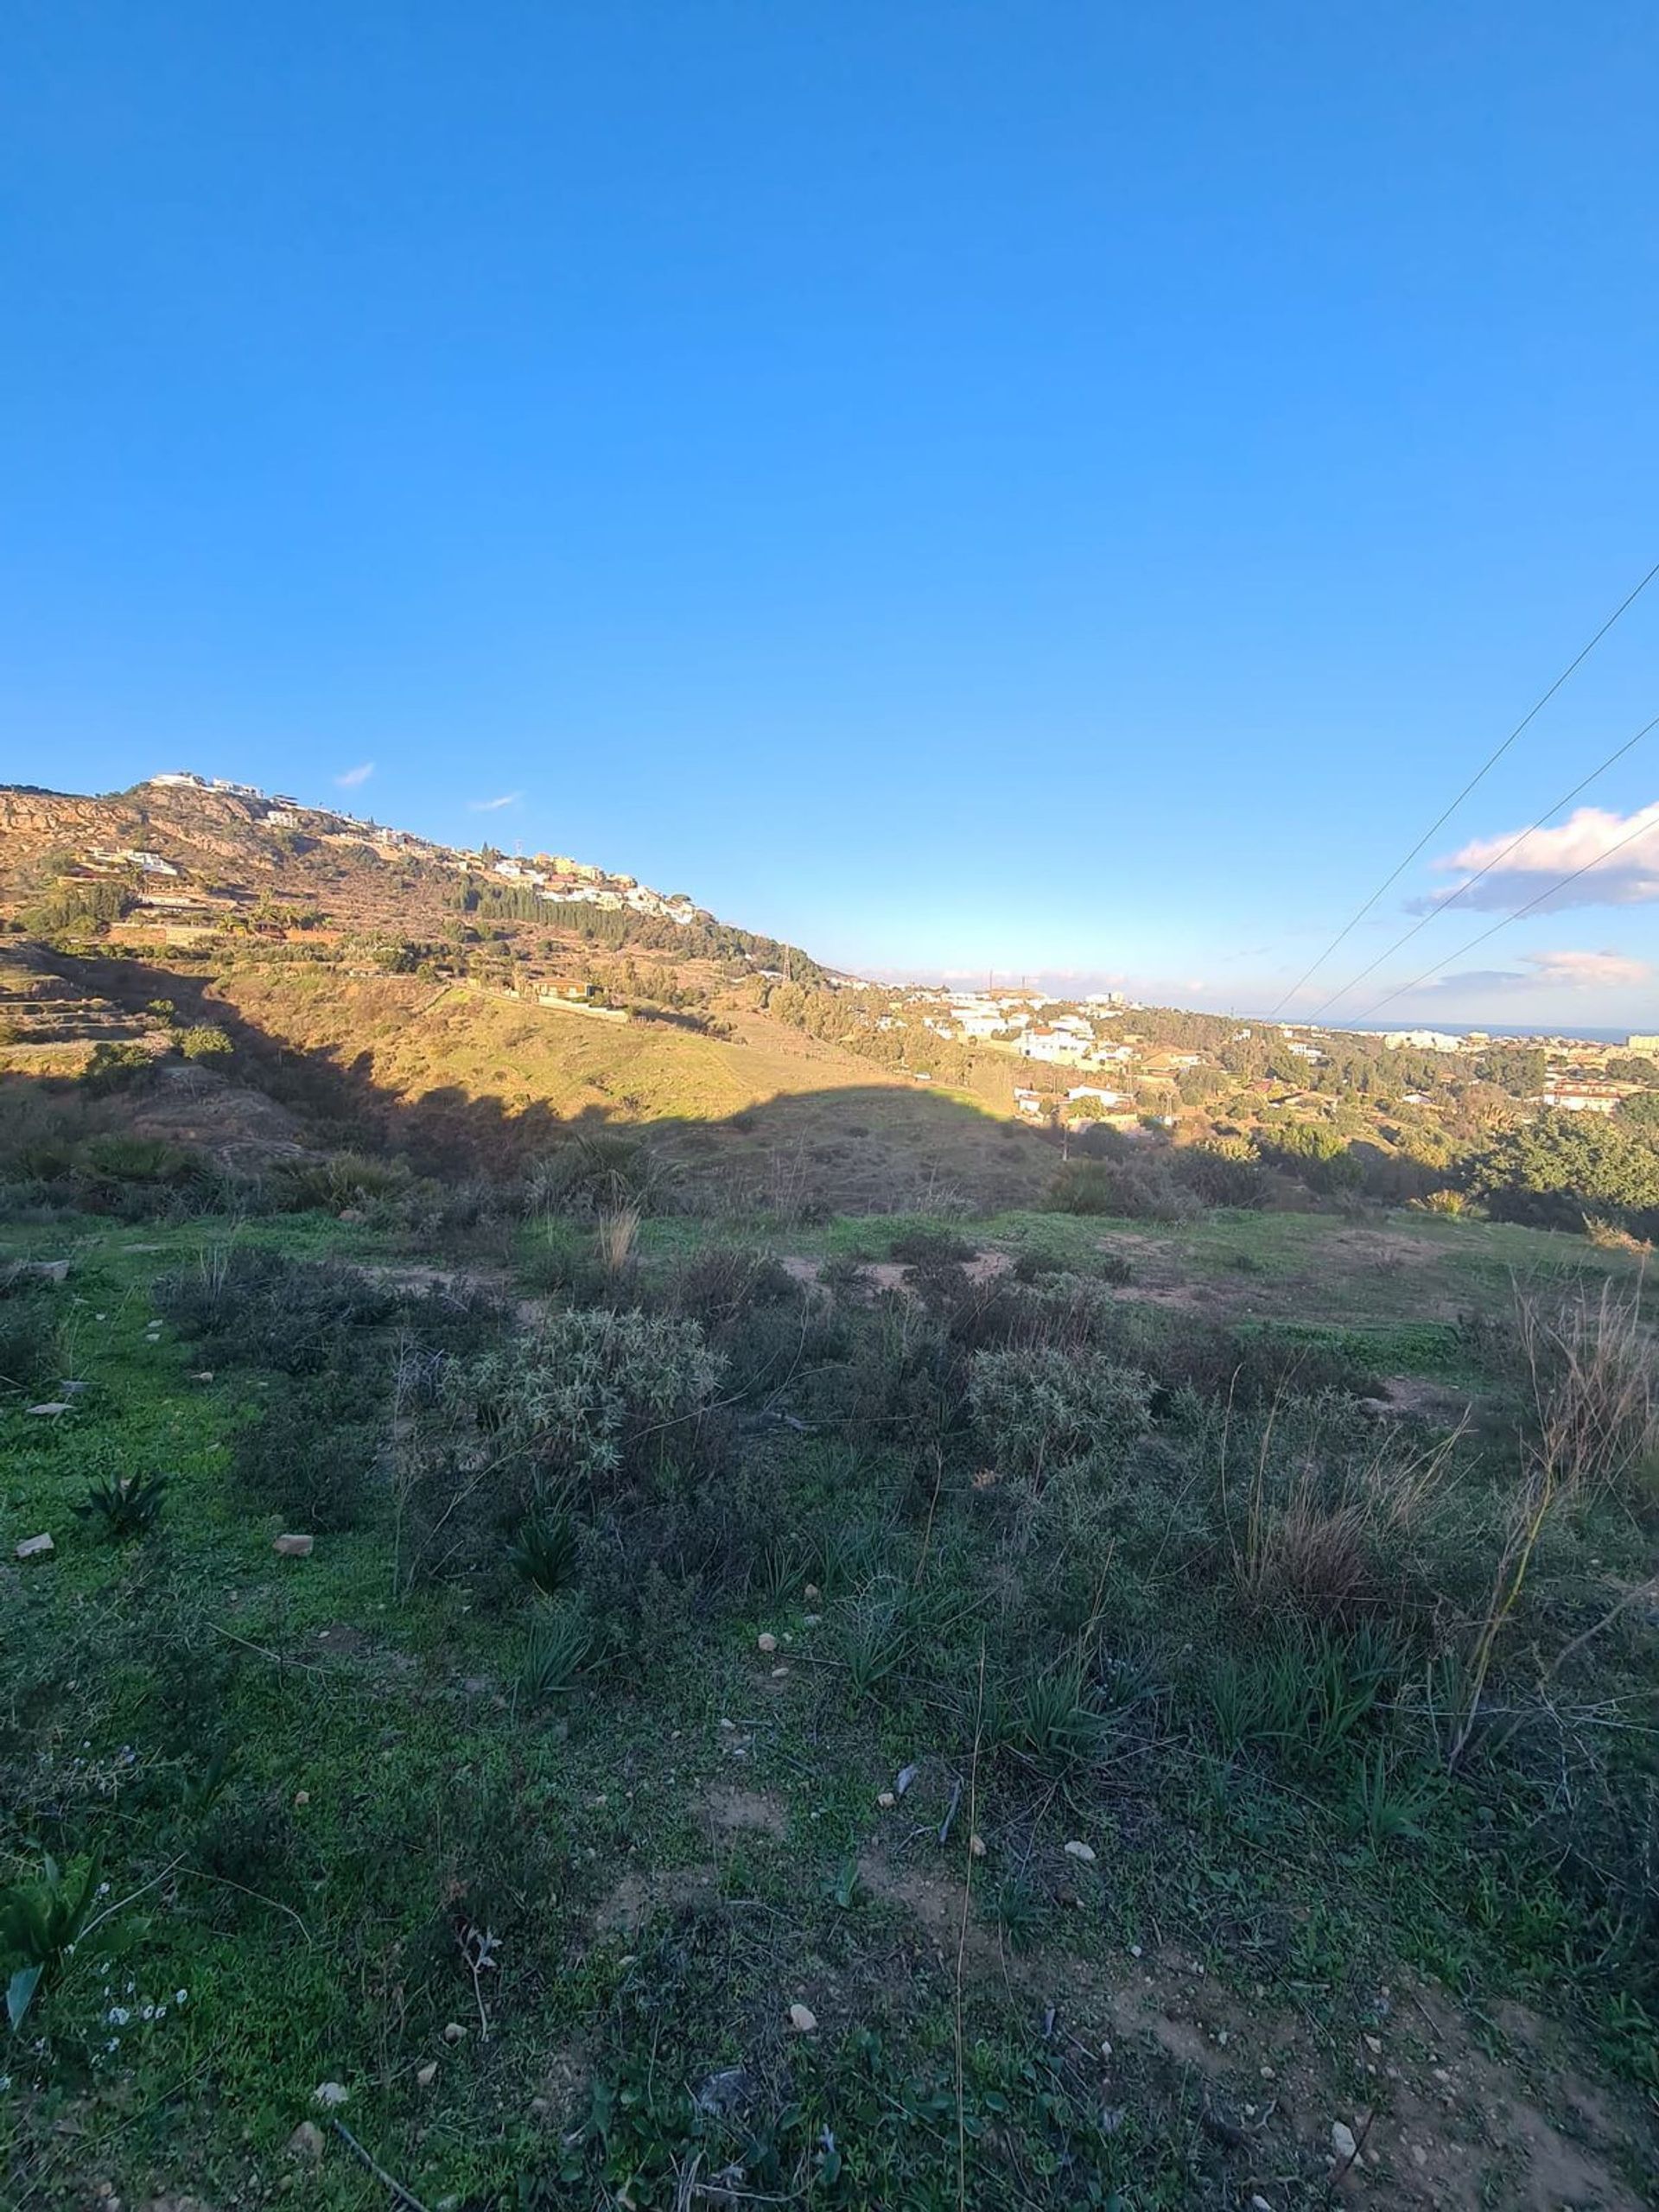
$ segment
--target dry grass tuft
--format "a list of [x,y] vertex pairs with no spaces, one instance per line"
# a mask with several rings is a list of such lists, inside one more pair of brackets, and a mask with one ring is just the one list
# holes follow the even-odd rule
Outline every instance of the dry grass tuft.
[[601,1213],[596,1228],[596,1241],[600,1261],[607,1274],[613,1280],[624,1274],[632,1259],[640,1228],[641,1214],[638,1206],[625,1205]]

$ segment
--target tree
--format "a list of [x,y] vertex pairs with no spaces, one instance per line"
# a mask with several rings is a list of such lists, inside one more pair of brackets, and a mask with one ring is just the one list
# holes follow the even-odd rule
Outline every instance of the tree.
[[1659,1224],[1659,1147],[1641,1133],[1621,1127],[1608,1116],[1553,1110],[1522,1126],[1502,1131],[1465,1163],[1465,1187],[1485,1202],[1493,1217],[1548,1227],[1577,1230],[1586,1214],[1611,1215],[1642,1233]]

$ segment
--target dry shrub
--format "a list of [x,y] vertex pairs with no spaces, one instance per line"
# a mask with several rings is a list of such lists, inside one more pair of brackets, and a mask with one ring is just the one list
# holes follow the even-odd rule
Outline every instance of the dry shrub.
[[1659,1399],[1655,1391],[1655,1340],[1639,1314],[1640,1283],[1626,1294],[1609,1280],[1594,1294],[1585,1288],[1550,1313],[1532,1299],[1517,1300],[1517,1330],[1537,1427],[1532,1450],[1538,1479],[1550,1490],[1613,1490],[1659,1458]]
[[596,1243],[601,1263],[607,1277],[613,1281],[626,1272],[633,1255],[641,1223],[640,1209],[636,1205],[623,1205],[601,1213],[596,1228]]
[[1652,1242],[1637,1237],[1628,1230],[1605,1217],[1586,1215],[1584,1221],[1584,1232],[1586,1241],[1597,1249],[1644,1259],[1652,1253]]
[[1281,1402],[1276,1398],[1262,1427],[1241,1527],[1232,1514],[1223,1461],[1222,1503],[1239,1601],[1249,1612],[1274,1617],[1293,1613],[1316,1623],[1345,1621],[1382,1605],[1405,1548],[1441,1491],[1452,1458],[1464,1432],[1461,1427],[1415,1451],[1389,1433],[1361,1463],[1332,1465],[1316,1448],[1298,1453],[1288,1467],[1274,1462],[1274,1442]]

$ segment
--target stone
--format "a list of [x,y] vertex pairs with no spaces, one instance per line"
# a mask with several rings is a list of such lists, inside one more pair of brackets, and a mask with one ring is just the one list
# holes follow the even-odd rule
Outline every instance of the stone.
[[[313,2121],[306,2120],[300,2124],[289,2137],[287,2148],[291,2154],[314,2160],[321,2158],[325,2147],[325,2139],[321,2129]],[[339,2088],[339,2084],[324,2084],[324,2088]],[[316,2094],[321,2097],[321,2088]]]
[[891,1790],[884,1789],[879,1793],[876,1801],[879,1808],[885,1809],[891,1809],[896,1802],[895,1796]]
[[430,2088],[435,2081],[438,2071],[438,2063],[435,2060],[428,2062],[416,2069],[416,2079],[421,2088]]
[[32,1275],[53,1283],[60,1284],[67,1281],[70,1267],[69,1260],[64,1259],[53,1261],[38,1261],[22,1263],[18,1272],[26,1275]]
[[1093,1848],[1085,1842],[1074,1840],[1066,1842],[1064,1847],[1065,1854],[1083,1864],[1095,1864],[1096,1855]]
[[57,1417],[71,1409],[69,1401],[55,1400],[32,1405],[27,1408],[29,1414],[35,1416]]
[[348,2101],[349,2092],[343,2084],[334,2081],[323,2081],[313,2092],[313,2101],[326,2109],[338,2108]]
[[1351,2163],[1357,2154],[1357,2145],[1354,2133],[1346,2123],[1338,2120],[1332,2123],[1330,2133],[1332,2149],[1337,2159],[1344,2163]]
[[976,1833],[971,1836],[969,1844],[970,1854],[975,1859],[982,1859],[986,1854],[986,1846],[982,1838]]
[[279,1556],[305,1558],[312,1555],[315,1538],[309,1533],[285,1533],[277,1535],[274,1541],[273,1549]]
[[446,2043],[453,2045],[465,2039],[468,2030],[463,2025],[453,2021],[446,2024],[443,2032],[443,2038]]
[[16,1556],[20,1560],[50,1555],[54,1552],[55,1548],[53,1537],[49,1533],[44,1533],[19,1541],[15,1548]]
[[810,1583],[804,1586],[804,1596],[809,1605],[821,1599],[822,1592],[818,1586]]
[[816,2032],[817,2026],[817,2016],[804,2004],[798,2002],[790,2005],[789,2019],[791,2029],[797,2033],[808,2034]]
[[770,1655],[778,1649],[778,1638],[769,1632],[763,1632],[757,1637],[757,1648],[761,1653]]

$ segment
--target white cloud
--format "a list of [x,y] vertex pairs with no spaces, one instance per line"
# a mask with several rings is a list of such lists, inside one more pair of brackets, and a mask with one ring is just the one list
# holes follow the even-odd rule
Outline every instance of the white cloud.
[[337,775],[334,779],[337,786],[345,789],[352,789],[362,785],[372,777],[375,770],[375,762],[369,761],[351,768]]
[[1569,906],[1637,904],[1659,899],[1659,801],[1624,816],[1592,807],[1580,809],[1560,825],[1520,834],[1512,832],[1474,841],[1433,864],[1437,869],[1467,875],[1486,868],[1491,871],[1465,890],[1458,884],[1417,906],[1422,912],[1453,900],[1460,906],[1497,910],[1528,903],[1555,880],[1574,874],[1578,879],[1541,901],[1537,912],[1558,911]]
[[515,791],[486,800],[468,802],[469,810],[487,812],[499,810],[517,805],[523,800],[523,791]]
[[1653,972],[1649,962],[1609,950],[1568,949],[1526,954],[1519,969],[1477,970],[1442,976],[1432,987],[1438,992],[1499,991],[1526,988],[1594,989],[1630,988],[1644,983]]

